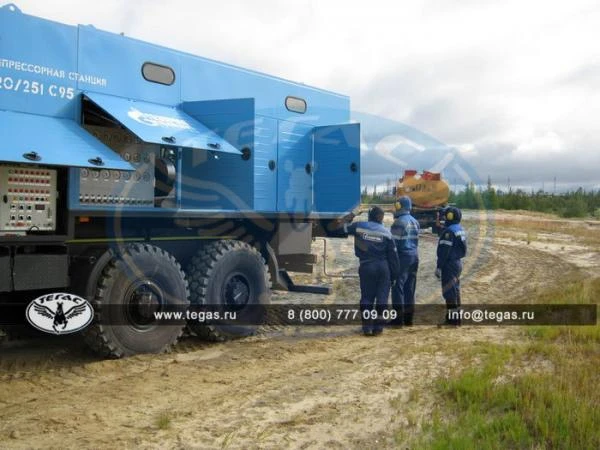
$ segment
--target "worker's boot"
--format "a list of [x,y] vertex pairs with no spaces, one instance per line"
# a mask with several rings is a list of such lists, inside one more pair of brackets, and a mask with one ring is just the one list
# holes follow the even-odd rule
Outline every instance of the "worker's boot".
[[438,328],[445,327],[457,327],[461,325],[460,317],[458,308],[452,307],[448,307],[444,320],[438,324]]
[[396,312],[396,318],[393,319],[388,322],[387,325],[390,328],[402,328],[403,324],[403,313],[401,308],[394,307],[394,311]]

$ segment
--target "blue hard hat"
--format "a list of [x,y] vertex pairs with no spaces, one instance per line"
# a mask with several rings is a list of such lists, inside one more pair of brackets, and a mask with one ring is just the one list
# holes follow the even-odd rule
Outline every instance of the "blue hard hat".
[[462,216],[461,210],[459,208],[452,206],[448,207],[444,210],[444,216],[445,220],[449,223],[460,223]]
[[400,210],[409,211],[412,209],[412,202],[409,196],[403,196],[398,199],[398,200],[395,205],[396,212],[397,211],[402,211]]

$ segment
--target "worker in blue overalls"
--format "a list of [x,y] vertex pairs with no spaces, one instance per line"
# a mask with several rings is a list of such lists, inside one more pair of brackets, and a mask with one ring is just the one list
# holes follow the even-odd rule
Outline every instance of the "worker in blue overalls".
[[[370,336],[382,334],[383,326],[383,312],[387,307],[392,278],[396,278],[399,271],[399,262],[396,248],[389,230],[383,226],[384,211],[378,207],[372,207],[368,214],[368,222],[356,222],[344,225],[345,233],[355,235],[355,253],[360,262],[359,271],[361,295],[360,306],[362,317],[362,329],[364,334]],[[377,316],[375,320],[371,320],[372,314]]]
[[435,272],[436,278],[441,279],[442,293],[446,303],[447,312],[444,324],[456,326],[460,325],[460,319],[450,317],[452,312],[457,312],[461,304],[460,281],[460,277],[462,270],[462,259],[466,256],[467,248],[466,233],[460,224],[462,215],[460,210],[455,207],[447,207],[443,214],[444,222],[444,228],[440,236],[437,249],[437,263]]
[[391,231],[398,253],[400,265],[400,272],[392,289],[392,304],[397,316],[389,323],[393,326],[412,326],[415,301],[415,293],[419,261],[418,254],[419,223],[411,214],[412,204],[410,197],[402,196],[395,205],[395,220],[391,227]]

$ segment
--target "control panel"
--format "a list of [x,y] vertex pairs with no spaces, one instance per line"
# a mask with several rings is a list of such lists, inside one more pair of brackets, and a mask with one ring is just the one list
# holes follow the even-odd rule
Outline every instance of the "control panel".
[[125,171],[102,169],[91,169],[83,168],[79,169],[79,201],[80,205],[143,207],[154,206],[155,162],[157,149],[155,145],[144,143],[125,130],[86,125],[85,128],[98,139],[118,153],[135,168],[135,171]]
[[106,206],[115,205],[140,206],[153,206],[153,187],[154,177],[149,171],[137,170],[134,172],[102,169],[100,170],[81,168],[79,173],[80,179],[80,185],[79,202],[83,205],[102,205]]
[[56,227],[57,170],[20,166],[0,165],[0,232],[25,232],[34,230],[39,231],[54,231]]

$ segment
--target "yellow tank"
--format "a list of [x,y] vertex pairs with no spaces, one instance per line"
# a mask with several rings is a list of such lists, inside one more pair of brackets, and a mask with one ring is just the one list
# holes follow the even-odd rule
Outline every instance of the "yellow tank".
[[399,179],[396,188],[396,197],[404,196],[408,196],[412,199],[413,207],[422,208],[428,208],[443,207],[448,203],[449,195],[449,185],[441,177],[440,173],[425,171],[419,175],[416,170],[405,170],[403,177]]

